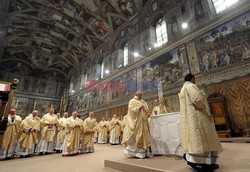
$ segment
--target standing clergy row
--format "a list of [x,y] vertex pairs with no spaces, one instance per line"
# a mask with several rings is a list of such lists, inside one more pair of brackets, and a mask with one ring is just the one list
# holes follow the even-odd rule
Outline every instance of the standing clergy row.
[[54,109],[50,108],[48,113],[44,115],[41,119],[37,116],[38,112],[36,109],[23,120],[20,116],[16,115],[16,110],[12,108],[8,116],[8,120],[7,127],[3,139],[0,150],[1,155],[1,159],[12,159],[16,153],[19,157],[24,157],[32,155],[37,152],[40,155],[52,153],[56,150],[58,152],[62,152],[63,156],[75,155],[81,153],[94,152],[94,132],[98,130],[98,125],[96,121],[93,117],[94,113],[92,112],[89,113],[89,117],[83,121],[78,116],[77,112],[73,112],[71,117],[68,118],[68,114],[69,113],[65,112],[63,117],[61,118],[54,114]]
[[111,145],[115,145],[120,144],[122,139],[122,135],[124,127],[125,126],[123,121],[119,121],[121,120],[114,114],[112,120],[105,121],[104,117],[99,123],[98,128],[98,141],[96,141],[100,144],[105,144],[109,142]]

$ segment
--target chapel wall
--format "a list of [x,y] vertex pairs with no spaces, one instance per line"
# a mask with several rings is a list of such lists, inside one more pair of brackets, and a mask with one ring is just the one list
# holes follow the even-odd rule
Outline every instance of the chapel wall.
[[12,107],[17,110],[17,114],[24,118],[30,113],[31,113],[33,109],[37,109],[40,117],[48,112],[49,107],[53,107],[58,113],[60,109],[61,96],[62,97],[65,90],[67,86],[63,79],[59,79],[63,77],[55,73],[51,72],[43,72],[37,73],[28,65],[23,64],[18,68],[14,66],[17,66],[16,62],[8,63],[9,66],[3,71],[2,69],[0,72],[0,81],[12,82],[15,77],[20,81],[16,88],[14,98],[12,102]]
[[[133,50],[137,50],[142,56],[137,59],[130,57],[132,64],[120,70],[116,69],[113,74],[101,80],[104,84],[108,82],[124,82],[124,88],[123,92],[89,92],[82,90],[71,96],[70,95],[68,111],[78,110],[80,115],[85,117],[87,111],[95,111],[97,119],[101,119],[102,115],[106,118],[111,117],[114,113],[122,118],[127,112],[127,106],[128,102],[135,94],[127,90],[129,83],[126,81],[136,81],[137,85],[136,89],[144,89],[144,100],[146,100],[150,109],[153,109],[153,100],[158,98],[157,92],[148,90],[144,87],[139,87],[141,82],[157,82],[164,80],[163,88],[164,92],[165,102],[168,112],[172,112],[179,111],[179,106],[178,93],[183,83],[183,77],[190,72],[196,75],[198,85],[204,87],[208,96],[214,92],[214,86],[221,87],[227,87],[226,83],[234,85],[239,82],[239,77],[247,78],[250,71],[250,52],[249,39],[250,27],[249,23],[250,19],[250,14],[249,9],[244,3],[235,10],[226,12],[220,15],[216,15],[210,10],[210,4],[203,1],[204,15],[195,19],[194,1],[189,1],[184,3],[188,13],[193,14],[194,18],[190,27],[190,31],[186,33],[181,30],[180,24],[184,19],[181,10],[176,17],[177,21],[177,25],[172,26],[170,20],[179,8],[183,4],[166,13],[162,8],[166,7],[159,8],[154,11],[151,9],[154,3],[148,4],[138,17],[135,23],[131,22],[133,27],[139,25],[139,34],[133,35],[128,44]],[[169,43],[165,45],[157,50],[149,50],[153,43],[152,32],[151,22],[155,19],[158,14],[164,16],[167,22],[169,39]],[[232,128],[236,130],[240,128],[245,131],[249,124],[249,113],[244,109],[249,109],[249,104],[245,103],[241,103],[241,111],[237,111],[227,106],[229,117],[232,118]],[[132,26],[129,27],[119,28],[113,38],[115,44],[111,44],[114,50],[119,49],[119,40],[125,41],[122,33]],[[232,102],[233,94],[224,94],[227,102]],[[118,51],[114,51],[108,58],[119,57]],[[103,49],[100,46],[97,50]],[[241,93],[246,97],[245,93]],[[148,18],[146,23],[145,18]]]

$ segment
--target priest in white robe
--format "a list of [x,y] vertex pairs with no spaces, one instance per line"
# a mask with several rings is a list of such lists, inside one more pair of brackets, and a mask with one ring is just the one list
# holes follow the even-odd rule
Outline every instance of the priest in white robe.
[[154,104],[155,104],[154,108],[153,108],[151,116],[158,115],[160,114],[160,105],[159,107],[160,103],[158,99],[156,100],[154,100]]
[[38,139],[40,131],[40,118],[37,116],[38,112],[37,110],[33,110],[22,122],[20,129],[19,134],[20,135],[18,139],[17,149],[17,154],[20,155],[20,158],[24,157],[28,157],[34,154],[35,148],[35,147],[38,143]]
[[82,125],[83,121],[78,117],[78,114],[75,110],[72,114],[72,116],[67,119],[66,122],[66,133],[63,145],[63,149],[62,156],[71,156],[79,154],[80,152],[79,147],[80,149],[80,141],[82,130]]
[[[97,129],[95,132],[95,136],[94,143],[97,143],[98,141],[98,133],[99,135],[98,130],[98,126]],[[95,117],[94,119],[97,121]]]
[[107,136],[108,132],[108,128],[107,123],[104,118],[104,116],[100,122],[99,121],[98,128],[99,133],[98,136],[98,143],[101,144],[106,144],[107,142],[108,134]]
[[41,125],[43,126],[41,134],[41,139],[38,145],[37,152],[39,152],[39,155],[46,154],[48,154],[54,152],[56,136],[57,125],[58,123],[58,118],[54,113],[54,109],[52,108],[50,108],[48,113],[43,116],[41,120]]
[[61,140],[61,132],[62,128],[59,124],[59,122],[61,118],[61,114],[60,113],[56,113],[56,115],[58,119],[57,134],[56,135],[55,150],[57,153],[61,153],[62,149],[62,144],[60,138]]
[[94,113],[95,112],[89,112],[89,116],[88,118],[84,120],[83,125],[83,130],[84,136],[83,136],[81,152],[84,153],[93,153],[94,151],[94,144],[95,136],[95,132],[98,128],[98,124],[94,118],[93,119]]
[[110,139],[109,141],[111,145],[115,145],[120,144],[121,129],[122,125],[121,121],[117,118],[116,114],[114,114],[112,120],[111,119],[109,126],[110,124],[109,128],[110,126],[109,130],[110,132]]
[[127,157],[135,157],[142,158],[149,157],[150,155],[150,150],[149,152],[150,144],[150,136],[148,118],[150,114],[148,107],[146,102],[142,99],[143,93],[139,91],[137,91],[135,97],[129,101],[128,109],[128,113],[126,119],[126,126],[124,129],[124,133],[122,143],[125,146],[124,153]]
[[218,152],[222,151],[222,147],[215,129],[215,126],[213,121],[213,117],[211,114],[204,95],[201,92],[195,84],[195,77],[191,74],[185,75],[185,82],[179,94],[180,106],[181,123],[182,137],[182,145],[184,154],[184,158],[191,167],[195,169],[204,169],[202,168],[211,169],[215,169],[219,168],[218,161]]
[[[68,117],[68,112],[64,112],[63,115],[63,117],[59,119],[58,124],[59,129],[60,127],[60,132],[59,130],[60,134],[60,143],[63,144],[64,142],[65,137],[66,133],[66,125]],[[61,145],[60,151],[62,151],[62,147]]]
[[12,107],[9,111],[7,126],[6,130],[4,134],[0,151],[1,155],[1,159],[3,159],[5,160],[14,158],[15,150],[17,142],[18,136],[18,131],[19,131],[22,120],[22,119],[20,116],[16,115],[16,110],[13,108]]
[[108,131],[107,135],[108,139],[107,137],[107,143],[109,143],[110,137],[110,133],[109,128],[110,130],[110,124],[111,118],[108,118],[107,123],[107,127]]

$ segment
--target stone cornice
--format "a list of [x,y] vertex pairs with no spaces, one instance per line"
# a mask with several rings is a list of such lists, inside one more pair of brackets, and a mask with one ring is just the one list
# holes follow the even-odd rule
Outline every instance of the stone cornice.
[[29,98],[35,99],[48,100],[56,101],[60,101],[60,98],[50,97],[49,97],[45,95],[38,95],[30,93],[24,93],[17,91],[16,91],[14,96],[16,97]]

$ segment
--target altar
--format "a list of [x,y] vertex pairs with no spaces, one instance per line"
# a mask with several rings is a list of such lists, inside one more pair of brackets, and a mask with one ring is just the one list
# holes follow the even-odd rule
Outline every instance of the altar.
[[151,144],[151,149],[153,154],[156,155],[178,155],[182,156],[181,141],[180,115],[179,112],[172,112],[174,113],[169,113],[162,115],[157,115],[150,117],[150,124]]

